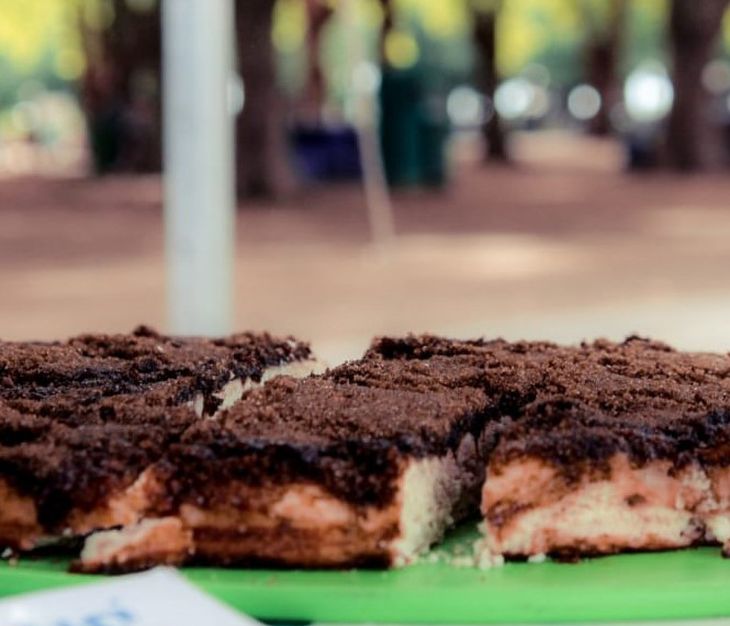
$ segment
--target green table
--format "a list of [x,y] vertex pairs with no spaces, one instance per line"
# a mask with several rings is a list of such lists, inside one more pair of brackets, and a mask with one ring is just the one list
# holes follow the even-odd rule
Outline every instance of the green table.
[[[730,616],[730,561],[721,559],[718,548],[705,548],[676,552],[625,555],[590,560],[577,564],[541,563],[514,563],[486,571],[450,565],[446,562],[424,562],[396,571],[310,571],[230,570],[207,568],[184,568],[184,575],[210,594],[240,610],[261,619],[353,623],[361,622],[408,623],[522,623],[704,618]],[[24,560],[13,566],[4,562],[0,566],[0,596],[87,583],[97,578],[65,573],[67,562],[62,559]],[[445,549],[463,551],[475,534],[471,527],[455,532]]]

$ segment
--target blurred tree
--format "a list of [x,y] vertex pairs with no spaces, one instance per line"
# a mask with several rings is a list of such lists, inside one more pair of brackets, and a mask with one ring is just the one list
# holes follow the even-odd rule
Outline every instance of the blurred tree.
[[709,95],[703,87],[701,80],[703,69],[715,52],[723,16],[729,0],[704,0],[697,2],[690,0],[672,0],[669,24],[669,36],[673,60],[674,103],[669,119],[667,141],[667,158],[670,166],[683,170],[696,170],[718,165],[722,157],[718,134],[713,128],[709,119]]
[[[10,73],[21,81],[29,79],[42,80],[44,84],[57,88],[60,83],[78,79],[84,68],[84,58],[78,30],[78,9],[90,0],[35,0],[31,2],[0,2],[0,56],[5,66],[0,74],[0,82],[6,82]],[[12,100],[15,95],[0,88],[0,97]]]
[[278,86],[272,31],[275,5],[274,0],[236,0],[235,8],[238,66],[243,79],[245,94],[245,105],[236,125],[237,169],[237,186],[239,197],[272,196],[280,195],[292,187],[293,181],[289,167],[284,100]]
[[621,41],[621,52],[619,66],[621,76],[627,75],[639,65],[649,60],[656,60],[666,64],[670,61],[667,46],[667,33],[669,17],[669,0],[653,0],[649,2],[627,2],[624,31]]
[[306,41],[307,59],[306,80],[304,90],[302,112],[308,121],[313,121],[316,125],[320,122],[326,98],[326,84],[323,66],[321,60],[321,38],[324,28],[334,12],[333,6],[323,0],[305,0],[305,5],[307,9],[308,23]]
[[98,172],[123,171],[144,172],[159,171],[161,164],[161,109],[160,102],[161,44],[161,20],[159,3],[155,0],[106,0],[102,2],[83,2],[79,4],[82,39],[87,61],[82,83],[82,102],[87,118],[93,159]]
[[476,52],[475,64],[478,88],[488,100],[491,106],[491,113],[486,120],[483,127],[483,132],[486,145],[485,160],[508,161],[508,156],[505,133],[500,117],[494,107],[494,95],[499,82],[499,78],[497,66],[497,25],[498,13],[502,4],[502,0],[471,0],[474,25],[473,36]]
[[595,135],[605,135],[611,132],[610,112],[620,99],[620,83],[617,75],[622,45],[622,34],[625,28],[625,21],[627,10],[627,0],[588,0],[579,3],[584,15],[587,33],[585,47],[586,81],[597,90],[601,97],[601,106],[597,114],[590,120],[589,129]]
[[[161,164],[161,126],[160,91],[161,53],[160,8],[158,0],[77,0],[82,11],[82,29],[87,65],[83,81],[82,98],[89,125],[91,146],[98,171],[159,171]],[[282,192],[290,180],[287,164],[284,113],[277,84],[276,69],[271,36],[274,5],[273,0],[236,0],[237,57],[246,92],[245,107],[237,122],[236,130],[238,191],[241,196],[274,195]]]
[[395,21],[395,9],[393,0],[379,0],[382,12],[381,28],[380,33],[380,50],[381,60],[385,61],[385,40],[386,36],[393,28]]
[[499,16],[497,62],[499,73],[503,76],[513,76],[538,63],[548,70],[549,83],[553,86],[567,86],[580,80],[584,73],[580,52],[583,42],[584,26],[579,3],[584,0],[512,0],[503,3]]

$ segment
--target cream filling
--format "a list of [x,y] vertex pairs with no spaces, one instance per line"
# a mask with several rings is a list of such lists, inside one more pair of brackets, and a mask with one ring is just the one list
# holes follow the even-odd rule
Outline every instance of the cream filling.
[[290,487],[269,509],[270,514],[280,520],[285,520],[294,527],[307,528],[324,528],[332,526],[343,526],[351,522],[355,515],[352,507],[342,501],[330,495],[318,486],[306,484]]
[[63,530],[63,536],[82,535],[100,529],[118,526],[125,526],[137,523],[149,508],[163,487],[156,478],[152,469],[148,468],[142,472],[133,484],[120,494],[112,497],[105,503],[90,512],[73,511],[69,518],[69,527]]
[[117,530],[101,531],[93,534],[86,539],[80,558],[83,568],[89,570],[138,562],[144,563],[149,557],[167,561],[173,560],[182,562],[193,550],[191,533],[185,529],[179,518],[168,517],[156,519],[145,519],[134,525]]
[[[212,395],[221,401],[217,411],[221,411],[231,407],[238,402],[246,391],[255,388],[276,377],[284,375],[300,378],[322,372],[326,369],[326,364],[315,359],[301,360],[265,369],[259,382],[249,378],[244,381],[239,378],[233,378],[228,382],[217,392]],[[203,394],[197,394],[191,404],[192,408],[198,416],[203,416],[205,399]]]
[[[236,530],[243,531],[255,528],[273,528],[283,524],[294,529],[325,532],[332,529],[358,526],[367,533],[377,534],[381,530],[387,527],[392,518],[390,508],[380,509],[373,507],[359,508],[333,495],[318,485],[307,483],[295,483],[280,491],[276,498],[261,510],[242,512],[241,523]],[[183,504],[180,508],[180,516],[186,526],[195,529],[207,528],[212,529],[229,530],[238,518],[234,517],[237,512],[225,510],[214,511],[189,504]]]
[[[609,479],[602,480],[585,480],[575,488],[566,485],[554,469],[541,461],[533,459],[513,463],[487,478],[484,486],[482,508],[486,516],[485,535],[479,550],[487,557],[504,554],[534,556],[561,549],[603,553],[629,549],[662,549],[689,546],[703,538],[706,516],[702,511],[718,511],[718,504],[712,496],[710,480],[701,468],[692,466],[670,476],[671,463],[657,461],[640,468],[633,468],[625,455],[617,455],[612,459]],[[503,520],[498,520],[500,507],[505,511]],[[716,523],[717,532],[722,534],[721,524]]]

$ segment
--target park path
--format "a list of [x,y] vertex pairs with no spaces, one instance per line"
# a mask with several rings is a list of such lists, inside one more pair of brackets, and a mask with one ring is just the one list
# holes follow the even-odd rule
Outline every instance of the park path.
[[[392,249],[378,253],[369,243],[362,193],[356,184],[309,188],[277,204],[259,203],[242,208],[239,215],[236,290],[238,327],[290,332],[309,339],[332,362],[357,354],[373,334],[430,331],[451,334],[550,338],[567,341],[600,335],[618,338],[630,332],[652,334],[685,347],[730,350],[730,202],[730,177],[718,175],[683,177],[664,174],[632,175],[621,173],[615,147],[582,145],[577,159],[546,140],[520,152],[520,164],[512,169],[461,164],[450,187],[442,191],[402,191],[394,197],[398,237]],[[141,321],[164,328],[161,184],[156,176],[93,180],[25,178],[0,180],[0,335],[6,339],[53,338],[86,331],[126,331]]]

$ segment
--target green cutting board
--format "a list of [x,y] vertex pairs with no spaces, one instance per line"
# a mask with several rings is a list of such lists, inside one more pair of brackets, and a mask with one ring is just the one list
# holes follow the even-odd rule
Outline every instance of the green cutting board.
[[[423,562],[395,571],[292,571],[197,568],[184,568],[182,574],[205,591],[236,608],[258,618],[270,620],[407,623],[511,623],[703,618],[730,616],[730,561],[720,558],[719,549],[703,548],[693,550],[648,554],[634,554],[594,559],[575,564],[543,563],[514,563],[486,571],[450,565],[446,562]],[[97,577],[67,574],[64,559],[23,559],[16,565],[0,563],[0,597],[93,582]],[[456,531],[446,544],[445,550],[463,551],[476,534],[469,528]]]

